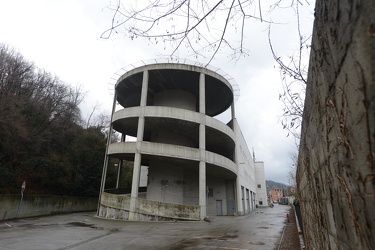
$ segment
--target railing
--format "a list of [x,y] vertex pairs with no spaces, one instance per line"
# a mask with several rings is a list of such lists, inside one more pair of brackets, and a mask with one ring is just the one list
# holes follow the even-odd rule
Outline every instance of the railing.
[[115,95],[114,94],[114,89],[117,82],[120,77],[127,72],[133,69],[143,66],[147,65],[164,63],[177,64],[183,64],[201,67],[206,68],[220,75],[228,81],[232,87],[233,90],[234,100],[238,100],[240,93],[239,85],[235,82],[234,78],[229,75],[219,68],[211,65],[203,65],[202,63],[182,58],[177,58],[169,57],[167,58],[158,58],[139,61],[126,66],[122,68],[113,74],[109,81],[108,85],[108,89],[111,96]]

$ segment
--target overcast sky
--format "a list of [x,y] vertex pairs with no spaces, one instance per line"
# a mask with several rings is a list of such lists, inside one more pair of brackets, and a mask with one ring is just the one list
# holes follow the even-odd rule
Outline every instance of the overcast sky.
[[[138,61],[160,57],[160,53],[167,53],[159,46],[148,45],[145,41],[138,39],[131,41],[123,34],[116,35],[110,39],[101,39],[100,36],[110,25],[113,13],[106,7],[111,1],[75,0],[0,0],[0,43],[6,43],[20,52],[26,59],[34,62],[36,66],[56,75],[63,81],[72,85],[80,85],[87,93],[84,102],[81,107],[83,114],[83,118],[88,118],[90,112],[97,103],[101,104],[101,112],[110,113],[112,105],[112,97],[107,89],[111,76],[121,68]],[[268,43],[267,31],[268,23],[253,22],[248,25],[246,44],[250,51],[250,55],[233,62],[224,50],[210,65],[220,68],[234,78],[240,89],[240,96],[235,105],[237,118],[250,150],[254,148],[256,160],[264,162],[266,179],[281,182],[288,184],[288,171],[293,163],[291,155],[296,153],[295,141],[291,136],[287,137],[287,131],[283,130],[280,121],[283,106],[278,97],[282,90],[280,77],[277,65],[273,59]],[[262,0],[263,10],[263,16],[271,18],[276,22],[283,23],[272,26],[272,38],[276,52],[280,56],[288,56],[298,48],[298,36],[296,36],[296,20],[294,14],[286,9],[277,10],[269,14],[266,10],[269,5]],[[303,11],[302,27],[306,33],[311,33],[313,17],[311,13],[313,5]],[[182,51],[179,55],[186,56]]]

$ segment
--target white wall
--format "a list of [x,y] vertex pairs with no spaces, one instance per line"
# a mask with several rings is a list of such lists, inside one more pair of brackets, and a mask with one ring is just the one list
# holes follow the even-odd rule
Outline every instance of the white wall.
[[183,204],[183,170],[181,167],[157,160],[154,160],[150,162],[148,183],[146,200],[151,200],[164,202],[168,202],[178,204]]
[[[257,194],[256,183],[255,166],[252,155],[248,147],[245,139],[241,131],[238,122],[234,118],[233,123],[236,139],[236,145],[237,143],[236,152],[236,163],[238,167],[237,178],[237,200],[238,214],[244,214],[251,211],[251,200],[250,203],[250,207],[247,201],[247,193],[246,189],[250,190],[249,191],[249,197],[250,195],[250,191]],[[243,207],[242,198],[245,202],[245,211]],[[242,186],[245,189],[242,196]],[[248,198],[251,199],[251,197]]]
[[190,171],[185,169],[184,172],[183,194],[183,204],[192,205],[199,205],[199,175],[197,171]]
[[[256,181],[257,189],[256,204],[259,206],[268,206],[267,196],[267,192],[265,179],[264,168],[264,163],[262,162],[255,162],[255,169]],[[259,204],[261,200],[263,204]],[[260,184],[260,189],[259,187]]]
[[146,166],[141,166],[140,181],[139,186],[142,187],[147,187],[148,175],[148,167]]
[[209,188],[212,188],[213,192],[213,196],[211,197],[207,197],[207,214],[208,216],[217,215],[217,210],[216,205],[217,201],[221,201],[221,208],[222,214],[220,215],[227,215],[227,202],[226,204],[227,199],[226,188],[224,179],[216,178],[211,177],[206,183]]

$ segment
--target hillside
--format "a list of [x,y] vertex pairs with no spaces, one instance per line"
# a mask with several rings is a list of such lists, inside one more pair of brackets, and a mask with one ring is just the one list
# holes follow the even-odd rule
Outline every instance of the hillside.
[[283,183],[276,182],[271,180],[266,180],[266,185],[269,189],[270,188],[274,186],[275,186],[279,188],[287,187],[289,185],[287,185]]

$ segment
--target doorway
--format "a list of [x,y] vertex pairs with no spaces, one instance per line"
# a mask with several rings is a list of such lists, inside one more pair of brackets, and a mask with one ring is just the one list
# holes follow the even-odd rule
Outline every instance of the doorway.
[[222,215],[222,200],[216,200],[216,215]]
[[227,215],[232,215],[233,217],[235,208],[234,205],[234,200],[232,199],[227,199]]

